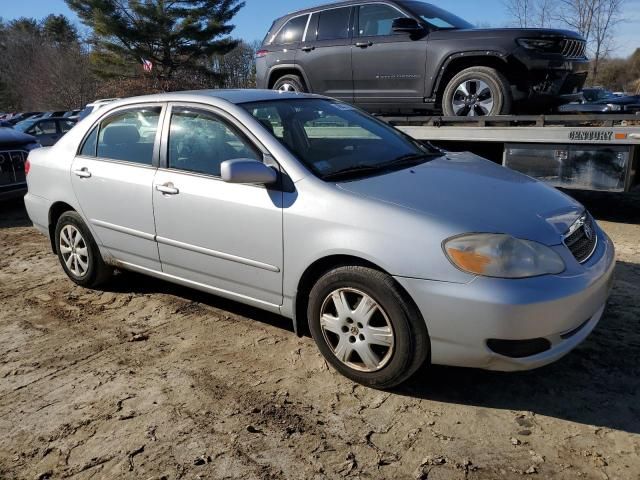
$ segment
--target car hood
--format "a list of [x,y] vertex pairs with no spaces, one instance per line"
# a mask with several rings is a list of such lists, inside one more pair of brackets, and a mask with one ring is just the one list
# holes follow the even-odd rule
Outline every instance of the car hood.
[[562,236],[584,211],[584,207],[576,201],[559,191],[527,176],[508,169],[470,153],[449,153],[424,164],[383,175],[338,184],[340,188],[354,194],[401,207],[429,217],[444,225],[452,235],[474,232],[506,233],[518,238],[533,240],[548,245],[562,244]]
[[479,29],[467,29],[437,30],[431,33],[429,38],[433,40],[444,39],[461,39],[484,38],[504,38],[508,37],[513,38],[534,38],[557,37],[567,38],[579,40],[584,40],[578,33],[568,30],[556,29],[530,28],[493,28]]
[[0,147],[18,146],[36,142],[37,140],[32,136],[11,128],[4,127],[0,127]]
[[621,105],[636,104],[640,104],[640,95],[632,95],[628,96],[614,96],[599,100],[598,100],[593,104],[612,104]]

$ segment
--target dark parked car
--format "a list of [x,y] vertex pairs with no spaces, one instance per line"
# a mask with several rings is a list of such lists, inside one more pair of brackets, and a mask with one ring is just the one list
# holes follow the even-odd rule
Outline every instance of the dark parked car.
[[24,195],[27,190],[25,174],[25,162],[30,151],[40,146],[34,137],[15,130],[11,128],[0,127],[0,200],[4,200]]
[[585,88],[582,93],[583,97],[581,101],[560,106],[558,109],[560,113],[640,113],[640,95],[617,95],[610,91],[602,88]]
[[441,110],[447,115],[465,116],[509,114],[516,104],[520,109],[546,109],[578,98],[586,78],[588,68],[585,40],[577,33],[562,30],[540,29],[476,29],[468,22],[442,9],[423,2],[403,0],[353,0],[309,9],[290,14],[275,21],[257,53],[257,87],[289,91],[305,91],[327,95],[357,104],[370,111],[389,113],[400,111]]
[[75,126],[76,121],[68,118],[54,117],[31,120],[30,119],[17,123],[14,128],[27,134],[34,136],[42,146],[52,146],[65,134]]

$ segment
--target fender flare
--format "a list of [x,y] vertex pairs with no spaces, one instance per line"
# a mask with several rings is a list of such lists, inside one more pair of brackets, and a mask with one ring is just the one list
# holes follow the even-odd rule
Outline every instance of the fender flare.
[[300,66],[296,64],[289,63],[287,64],[279,64],[274,66],[269,69],[267,76],[267,83],[265,87],[268,88],[268,86],[271,82],[271,78],[273,77],[274,73],[276,73],[280,70],[294,70],[299,73],[302,77],[308,90],[312,92],[311,84],[305,72]]
[[496,58],[507,64],[507,54],[503,52],[491,50],[474,50],[470,51],[458,52],[448,56],[445,60],[440,63],[435,81],[432,86],[429,98],[435,101],[437,96],[437,93],[440,89],[442,80],[452,61],[462,58],[476,57],[477,58],[488,58],[486,57]]

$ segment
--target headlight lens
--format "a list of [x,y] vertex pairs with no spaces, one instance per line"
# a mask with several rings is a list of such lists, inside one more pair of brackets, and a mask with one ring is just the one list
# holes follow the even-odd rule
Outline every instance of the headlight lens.
[[622,109],[620,105],[616,104],[607,104],[608,110],[611,111],[619,111]]
[[549,274],[561,273],[565,268],[564,262],[558,254],[548,247],[536,242],[518,239],[505,234],[486,234],[472,234],[454,237],[444,242],[444,249],[447,256],[452,263],[462,270],[472,274],[490,277],[507,278],[524,278]]
[[533,50],[548,53],[561,53],[562,49],[561,44],[561,40],[557,39],[529,38],[521,38],[517,40],[518,44],[525,48],[529,50]]

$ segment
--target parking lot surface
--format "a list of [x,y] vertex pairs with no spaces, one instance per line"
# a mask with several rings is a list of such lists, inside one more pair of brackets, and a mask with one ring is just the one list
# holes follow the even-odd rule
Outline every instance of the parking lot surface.
[[46,240],[31,227],[20,201],[0,206],[0,478],[178,478],[307,479],[315,478],[464,479],[523,478],[640,479],[640,195],[610,195],[578,192],[575,196],[587,205],[616,244],[618,259],[613,295],[601,323],[583,345],[557,363],[535,371],[509,374],[446,367],[427,367],[401,388],[388,393],[357,386],[327,367],[310,338],[296,338],[288,320],[208,295],[130,273],[119,274],[105,291],[90,291],[74,285],[66,278]]

